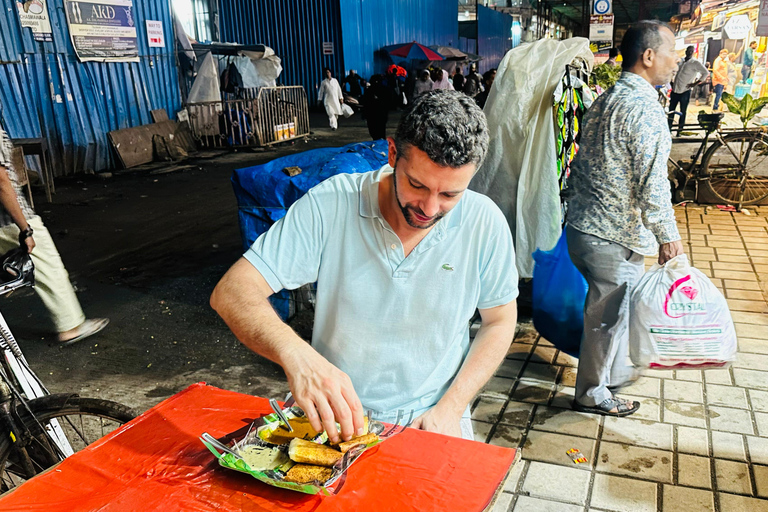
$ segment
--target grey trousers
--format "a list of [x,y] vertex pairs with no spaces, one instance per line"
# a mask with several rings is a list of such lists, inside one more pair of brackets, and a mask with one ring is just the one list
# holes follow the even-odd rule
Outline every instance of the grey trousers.
[[594,406],[613,396],[608,387],[621,385],[632,377],[633,368],[627,365],[628,349],[629,297],[633,289],[644,272],[644,257],[616,243],[586,234],[568,226],[566,233],[570,256],[574,264],[587,281],[589,287],[584,308],[584,330],[581,342],[575,393],[575,398],[581,405]]

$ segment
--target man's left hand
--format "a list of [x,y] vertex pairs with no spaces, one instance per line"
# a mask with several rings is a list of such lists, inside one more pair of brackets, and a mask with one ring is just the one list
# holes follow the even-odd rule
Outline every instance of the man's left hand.
[[455,437],[462,437],[460,422],[463,411],[458,414],[441,409],[439,402],[438,404],[415,419],[411,425],[412,428],[438,433]]
[[659,265],[664,265],[668,261],[673,258],[684,253],[683,243],[679,240],[678,241],[667,243],[660,245],[659,250],[659,256],[658,261]]

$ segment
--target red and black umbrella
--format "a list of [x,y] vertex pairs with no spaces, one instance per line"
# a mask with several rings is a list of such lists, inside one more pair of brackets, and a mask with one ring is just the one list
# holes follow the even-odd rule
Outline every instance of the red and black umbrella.
[[391,45],[383,48],[390,56],[408,60],[418,60],[439,61],[444,60],[443,56],[433,50],[414,41],[410,43]]

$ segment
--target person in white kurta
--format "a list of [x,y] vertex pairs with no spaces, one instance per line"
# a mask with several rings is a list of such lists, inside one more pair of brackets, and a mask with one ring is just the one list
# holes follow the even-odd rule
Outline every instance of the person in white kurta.
[[341,88],[337,80],[333,78],[330,70],[325,68],[324,73],[326,78],[322,81],[318,93],[318,102],[322,102],[324,106],[330,121],[330,126],[332,130],[336,130],[338,126],[337,117],[342,115],[342,111],[343,97]]

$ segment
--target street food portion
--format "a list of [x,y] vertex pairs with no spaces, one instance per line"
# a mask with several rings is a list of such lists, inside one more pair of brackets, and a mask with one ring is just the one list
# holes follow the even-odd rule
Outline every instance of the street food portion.
[[376,441],[379,439],[378,435],[374,433],[369,433],[364,435],[353,438],[351,440],[344,442],[331,446],[337,447],[343,453],[345,453],[354,447],[360,445],[367,445]]
[[331,468],[327,467],[302,464],[295,464],[288,472],[284,478],[284,481],[302,484],[306,484],[314,482],[318,482],[322,484],[332,477],[333,471]]
[[290,461],[289,457],[284,451],[277,447],[272,447],[257,445],[249,445],[240,450],[239,453],[243,460],[251,469],[261,471],[278,469],[288,465]]
[[290,459],[296,462],[322,466],[330,467],[343,457],[343,453],[328,446],[305,440],[294,438],[290,443],[288,452]]

